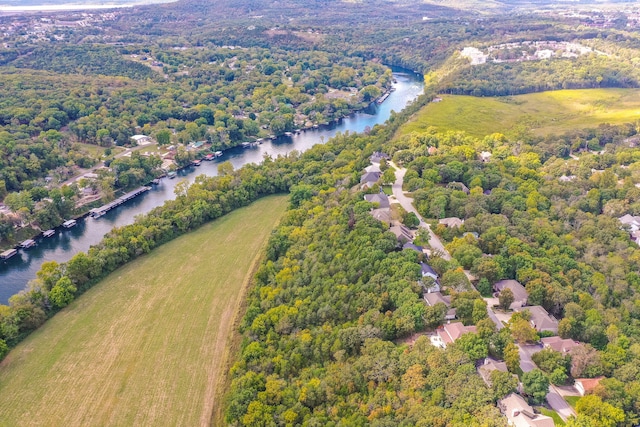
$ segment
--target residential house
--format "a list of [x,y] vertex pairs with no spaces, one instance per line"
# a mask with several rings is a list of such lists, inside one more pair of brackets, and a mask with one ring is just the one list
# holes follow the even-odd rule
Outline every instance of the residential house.
[[383,193],[378,193],[376,194],[367,194],[364,196],[364,200],[371,203],[376,203],[378,204],[378,208],[389,208],[390,204],[389,199],[387,195]]
[[371,210],[370,214],[373,218],[377,220],[385,223],[388,225],[392,222],[391,212],[389,208],[378,208],[380,209],[375,209]]
[[631,232],[640,230],[640,216],[633,216],[629,214],[627,214],[619,218],[619,221],[624,225],[628,225]]
[[411,230],[407,227],[401,224],[399,225],[394,225],[388,230],[395,234],[398,240],[404,245],[404,244],[413,240],[413,236]]
[[423,247],[416,245],[411,242],[408,242],[403,245],[403,250],[413,250],[421,254],[423,254]]
[[442,224],[449,228],[458,227],[459,227],[465,222],[459,218],[455,217],[450,217],[448,218],[444,218],[439,220],[439,224]]
[[152,141],[151,137],[150,137],[146,135],[142,135],[138,134],[140,135],[134,135],[130,138],[138,145],[143,145],[150,144]]
[[566,354],[570,352],[573,348],[581,346],[581,344],[569,338],[567,339],[563,339],[557,336],[542,338],[541,341],[544,347],[561,353]]
[[380,164],[382,160],[390,160],[391,158],[388,154],[380,152],[374,152],[370,157],[370,162],[374,164]]
[[602,376],[594,378],[580,378],[575,380],[574,386],[581,396],[592,393],[599,383],[605,377]]
[[437,330],[437,335],[431,337],[431,343],[435,346],[443,348],[446,348],[447,345],[453,343],[465,333],[476,333],[476,326],[465,326],[460,322],[455,322],[453,323],[446,324]]
[[365,168],[365,172],[377,172],[381,173],[380,165],[378,164],[372,164]]
[[422,296],[428,306],[434,306],[439,303],[445,304],[449,308],[445,315],[444,319],[448,321],[454,320],[456,317],[456,308],[450,308],[451,302],[451,297],[443,295],[441,292],[437,291],[436,292],[426,293]]
[[500,292],[504,289],[510,289],[514,296],[514,301],[509,308],[514,309],[526,306],[528,298],[528,293],[523,285],[518,282],[519,281],[508,279],[504,279],[506,280],[501,280],[495,283],[493,287],[496,292]]
[[435,270],[429,265],[423,262],[420,263],[422,279],[421,283],[427,293],[436,292],[440,292],[439,276]]
[[466,194],[470,194],[470,190],[469,189],[464,183],[460,182],[449,182],[451,183],[447,184],[447,188],[454,189],[456,189],[462,191]]
[[516,393],[511,393],[510,395],[498,401],[498,406],[500,410],[505,416],[510,426],[519,427],[555,427],[555,424],[552,418],[541,414],[536,414],[531,406],[526,401],[526,400]]
[[479,156],[480,160],[483,162],[488,162],[490,159],[492,155],[492,153],[486,151],[482,151]]
[[558,330],[558,322],[553,316],[549,315],[547,311],[541,306],[532,306],[528,307],[516,308],[516,311],[521,311],[528,310],[531,314],[530,321],[531,325],[539,332],[545,331],[550,332],[557,334]]
[[373,187],[379,180],[382,175],[380,172],[367,172],[361,176],[361,180],[360,181],[362,190],[363,189],[365,189]]
[[498,361],[491,358],[485,358],[483,364],[478,367],[477,370],[478,373],[488,387],[492,387],[491,380],[491,372],[496,371],[508,372],[508,370],[505,362]]

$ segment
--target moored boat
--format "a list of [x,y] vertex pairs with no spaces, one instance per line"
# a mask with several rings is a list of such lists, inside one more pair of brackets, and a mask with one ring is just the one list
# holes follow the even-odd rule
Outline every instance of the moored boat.
[[36,243],[35,240],[31,239],[26,239],[28,240],[23,241],[20,245],[21,248],[25,249],[33,247]]
[[10,249],[0,253],[0,259],[1,259],[5,260],[10,258],[17,254],[17,250],[15,249]]
[[51,229],[50,229],[43,232],[43,236],[47,238],[52,236],[55,235],[55,230]]
[[71,228],[75,226],[77,224],[76,220],[72,220],[74,219],[66,221],[63,223],[63,227],[67,228]]

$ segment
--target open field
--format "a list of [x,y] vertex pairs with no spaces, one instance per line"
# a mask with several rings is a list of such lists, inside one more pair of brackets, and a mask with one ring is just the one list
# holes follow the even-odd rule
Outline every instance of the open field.
[[135,426],[187,426],[208,425],[213,412],[219,407],[229,360],[229,344],[239,339],[233,328],[244,291],[271,231],[285,212],[287,196],[271,196],[229,214],[169,243],[116,271],[61,312],[12,351],[0,365],[0,426]]
[[441,102],[429,104],[417,114],[415,118],[398,130],[400,136],[415,131],[422,131],[431,125],[442,131],[449,130],[462,130],[473,136],[480,137],[496,132],[507,134],[529,130],[537,135],[545,135],[555,133],[563,133],[569,130],[578,128],[595,127],[601,123],[618,124],[640,120],[640,89],[587,89],[583,90],[567,90],[553,91],[508,97],[488,97],[484,98],[465,96],[443,95]]

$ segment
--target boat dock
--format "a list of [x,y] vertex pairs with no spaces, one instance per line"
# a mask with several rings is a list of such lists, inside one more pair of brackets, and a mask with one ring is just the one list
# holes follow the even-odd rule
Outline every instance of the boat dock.
[[68,228],[74,227],[77,223],[76,220],[72,219],[70,220],[68,220],[63,223],[63,227]]
[[5,260],[10,258],[17,254],[17,250],[15,249],[10,249],[0,253],[0,259]]
[[51,229],[43,232],[43,236],[47,238],[52,236],[55,235],[55,230]]
[[386,92],[375,102],[379,105],[383,103],[389,96],[391,93],[391,91],[388,91]]
[[151,189],[149,186],[144,186],[132,191],[101,207],[97,208],[91,209],[89,213],[92,218],[97,218],[105,214],[112,209],[123,204],[124,203]]
[[26,239],[28,240],[23,241],[20,245],[21,248],[25,249],[33,247],[36,243],[35,240],[31,239]]

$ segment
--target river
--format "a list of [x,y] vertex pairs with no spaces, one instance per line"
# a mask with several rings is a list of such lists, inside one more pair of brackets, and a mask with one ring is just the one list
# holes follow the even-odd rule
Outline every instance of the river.
[[309,130],[290,137],[284,136],[273,141],[269,140],[258,146],[246,149],[238,147],[226,151],[222,157],[210,162],[202,162],[202,166],[186,168],[178,172],[178,177],[174,179],[165,178],[150,191],[129,201],[98,219],[87,218],[78,220],[77,226],[70,229],[58,228],[55,235],[49,238],[38,238],[36,246],[26,250],[20,249],[17,255],[5,261],[0,261],[0,304],[6,304],[10,296],[25,288],[28,282],[34,278],[42,263],[49,261],[65,262],[79,252],[88,250],[90,246],[98,243],[112,228],[131,224],[137,215],[143,214],[175,197],[174,188],[177,183],[186,180],[192,183],[197,175],[203,174],[216,176],[219,162],[230,161],[236,169],[248,163],[260,163],[266,154],[275,157],[289,153],[293,150],[304,151],[316,144],[325,142],[340,132],[361,132],[378,124],[382,124],[390,117],[391,111],[399,112],[424,91],[422,76],[405,70],[394,68],[394,75],[397,81],[394,85],[396,90],[380,105],[373,104],[365,110],[344,118],[336,123],[316,129]]

